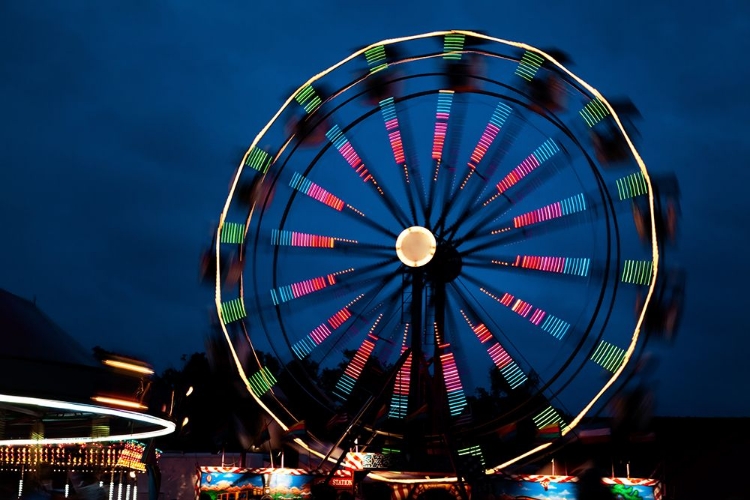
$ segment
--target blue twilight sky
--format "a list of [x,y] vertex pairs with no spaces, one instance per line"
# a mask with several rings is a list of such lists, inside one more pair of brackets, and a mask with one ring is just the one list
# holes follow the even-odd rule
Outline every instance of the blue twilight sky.
[[744,0],[717,0],[712,2],[630,1],[526,2],[415,0],[369,2],[232,0],[216,2],[189,0],[87,2],[8,0],[0,3],[0,226],[4,235],[0,247],[0,287],[31,299],[84,346],[97,345],[147,358],[159,369],[180,365],[180,355],[202,350],[212,306],[212,291],[197,284],[198,263],[224,202],[231,175],[248,145],[294,87],[362,46],[386,38],[450,28],[477,29],[498,37],[542,47],[559,47],[573,57],[572,70],[607,96],[629,96],[642,112],[640,152],[653,172],[676,171],[681,183],[683,221],[680,248],[670,258],[688,269],[687,303],[677,344],[663,355],[658,370],[658,413],[665,415],[750,416],[747,299],[750,265],[744,255],[748,242],[746,189],[750,182],[750,98],[747,93],[750,68],[743,60],[750,49],[750,4]]

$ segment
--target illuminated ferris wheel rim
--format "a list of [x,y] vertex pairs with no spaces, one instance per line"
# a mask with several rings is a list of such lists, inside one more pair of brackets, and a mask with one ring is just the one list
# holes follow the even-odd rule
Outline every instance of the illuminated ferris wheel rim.
[[[240,165],[231,187],[229,196],[221,213],[218,231],[222,229],[248,154],[257,146],[262,138],[284,111],[304,89],[350,61],[364,54],[371,48],[425,38],[457,34],[470,36],[530,51],[542,56],[579,85],[601,101],[614,119],[648,186],[648,197],[651,214],[651,241],[653,268],[653,278],[650,283],[646,299],[647,305],[653,293],[658,267],[658,251],[653,208],[654,203],[650,179],[644,163],[626,132],[614,108],[599,92],[569,71],[549,54],[526,44],[504,40],[469,31],[454,30],[450,31],[439,31],[419,35],[386,40],[372,44],[357,51],[338,63],[312,77],[295,91],[254,139]],[[615,382],[627,365],[627,361],[634,352],[646,310],[645,306],[637,319],[636,327],[625,353],[625,360],[601,389],[596,396],[563,430],[563,435],[571,431],[596,402]],[[241,377],[249,390],[250,384],[232,344],[225,323],[220,322]],[[216,277],[216,291],[215,300],[218,312],[220,311],[222,295],[221,271],[217,264]],[[266,407],[264,403],[250,390],[257,402],[278,422],[282,429],[288,428],[281,419]],[[511,462],[499,465],[493,469],[498,470],[527,455],[534,453],[550,445],[547,443],[532,450]],[[216,258],[218,263],[221,245],[217,237],[216,244]],[[248,216],[248,223],[257,207],[253,205]]]

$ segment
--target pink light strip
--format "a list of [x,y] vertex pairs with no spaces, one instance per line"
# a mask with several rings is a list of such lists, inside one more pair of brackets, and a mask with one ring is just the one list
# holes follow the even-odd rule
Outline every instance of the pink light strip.
[[336,329],[349,319],[352,315],[348,307],[345,307],[339,311],[329,318],[328,323],[332,328]]
[[436,123],[435,128],[434,140],[432,152],[432,158],[436,160],[440,160],[447,130],[447,123]]
[[459,376],[453,353],[445,353],[440,356],[441,362],[443,369],[445,384],[446,388],[449,392],[456,391],[462,391],[462,385]]
[[[394,394],[399,395],[409,395],[410,379],[410,375],[412,358],[411,353],[404,363],[399,371],[394,388]],[[406,348],[407,347],[402,347],[402,355]]]
[[502,297],[498,297],[483,288],[479,289],[486,294],[510,309],[519,315],[527,319],[536,326],[539,326],[540,324],[547,315],[545,311],[539,308],[536,308],[531,304],[520,299],[516,299],[513,295],[507,293],[503,293]]
[[479,324],[473,328],[474,333],[476,334],[482,344],[488,341],[493,338],[491,333],[488,329],[484,324]]
[[331,237],[308,234],[296,232],[292,232],[292,246],[301,246],[322,247],[333,248],[334,243],[334,239]]
[[565,267],[566,259],[565,257],[537,256],[522,256],[518,255],[514,264],[515,265],[523,268],[539,270],[550,272],[563,273]]
[[365,182],[372,180],[372,176],[348,140],[336,124],[326,134],[329,139],[335,146],[342,156],[364,181]]
[[290,186],[295,189],[318,201],[335,209],[341,211],[346,204],[339,198],[335,196],[317,184],[307,179],[299,173],[295,172],[290,182]]
[[488,123],[479,141],[470,157],[471,161],[468,163],[468,167],[474,171],[484,156],[499,132],[500,128],[491,123]]
[[541,164],[534,154],[531,154],[516,167],[503,179],[496,186],[499,193],[503,193],[522,179]]
[[438,100],[432,152],[432,158],[437,161],[441,160],[450,114],[450,110],[452,103],[453,95],[453,91],[443,91],[441,90],[438,95]]
[[368,339],[364,340],[362,344],[357,351],[357,352],[345,370],[345,374],[351,377],[352,379],[357,380],[361,373],[375,346],[374,342],[369,339],[376,340],[376,338],[368,334]]
[[562,209],[560,201],[532,211],[522,215],[513,218],[514,227],[517,228],[536,223],[542,222],[556,218],[562,217]]
[[397,164],[401,165],[405,163],[405,159],[402,140],[401,137],[400,132],[398,129],[388,134],[394,155],[394,159]]
[[406,182],[410,183],[408,171],[406,164],[403,144],[399,128],[399,124],[393,97],[389,97],[379,102],[386,128],[396,164],[403,168]]
[[498,369],[501,369],[512,362],[510,355],[505,351],[499,343],[496,343],[487,349],[488,352],[491,358]]
[[317,346],[321,343],[331,334],[331,330],[327,326],[326,324],[322,324],[317,327],[310,333],[310,337],[315,343]]
[[314,343],[315,345],[319,345],[335,330],[345,323],[352,315],[352,314],[349,308],[365,295],[361,294],[329,318],[326,325],[326,322],[316,327],[308,336]]

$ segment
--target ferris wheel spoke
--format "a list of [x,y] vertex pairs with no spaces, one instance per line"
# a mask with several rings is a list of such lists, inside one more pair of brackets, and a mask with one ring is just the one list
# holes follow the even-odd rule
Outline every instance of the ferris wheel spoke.
[[497,193],[493,194],[490,198],[483,203],[485,206],[501,195],[505,194],[514,186],[540,167],[544,163],[555,155],[561,151],[555,140],[550,138],[545,141],[502,179],[496,184]]
[[349,288],[376,278],[380,275],[388,273],[387,269],[389,264],[393,264],[399,259],[395,257],[387,259],[369,265],[357,268],[352,267],[343,269],[283,286],[272,288],[270,292],[273,304],[276,306],[314,293],[332,289],[338,285]]
[[[470,169],[470,175],[466,179],[466,184],[459,190],[467,194],[457,198],[467,200],[452,224],[444,232],[446,238],[455,238],[458,231],[462,229],[466,232],[469,223],[476,217],[480,215],[484,217],[480,222],[474,223],[471,227],[475,230],[498,216],[498,212],[503,208],[507,210],[513,201],[506,197],[503,201],[507,204],[502,207],[498,204],[485,210],[482,201],[487,197],[483,196],[486,190],[494,185],[493,177],[504,160],[507,154],[512,148],[526,122],[521,119],[519,113],[512,113],[505,122],[500,132],[500,138],[490,156],[485,158],[474,170]],[[457,203],[455,211],[461,205]]]
[[[464,189],[475,183],[475,189],[469,193],[473,196],[468,197],[471,204],[467,207],[467,211],[474,211],[481,207],[484,199],[482,195],[486,190],[492,188],[495,176],[509,153],[513,148],[524,129],[528,124],[521,114],[511,107],[510,115],[503,122],[498,134],[501,139],[493,141],[494,147],[489,157],[485,156],[470,172],[475,173],[467,177]],[[499,114],[498,123],[502,118],[502,108]],[[483,180],[483,182],[472,182],[471,179]]]
[[435,206],[435,199],[438,180],[441,179],[441,170],[443,167],[443,152],[450,121],[451,113],[454,97],[454,91],[450,90],[439,90],[437,97],[437,107],[436,111],[431,155],[432,159],[433,170],[431,182],[429,182],[426,219],[428,227],[432,226],[431,220],[433,207]]
[[409,108],[404,104],[402,100],[396,100],[395,103],[400,122],[399,123],[404,147],[406,164],[405,169],[409,176],[410,192],[412,196],[416,195],[422,217],[426,218],[428,203],[427,184],[430,180],[425,180],[420,163],[420,156],[414,151],[415,147],[414,132],[410,124],[412,123]]
[[[548,231],[562,227],[568,227],[570,223],[580,220],[580,216],[588,209],[587,199],[583,192],[514,217],[509,221],[499,224],[497,229],[492,230],[482,238],[476,237],[471,241],[476,244],[464,250],[465,255],[472,254],[491,247],[536,237]],[[481,241],[489,238],[489,242],[480,243]]]
[[[342,307],[331,314],[331,309],[326,313],[331,315],[317,326],[311,329],[308,334],[290,344],[291,349],[297,359],[302,360],[309,358],[313,359],[315,363],[322,364],[335,358],[337,363],[349,342],[361,332],[363,328],[370,328],[365,324],[377,311],[388,311],[393,305],[386,302],[379,302],[372,308],[373,302],[378,300],[383,289],[393,280],[396,275],[392,273],[372,283]],[[387,338],[383,340],[390,342]],[[315,314],[319,314],[316,309]]]
[[[361,157],[351,143],[346,135],[347,129],[343,130],[335,123],[331,124],[324,118],[319,120],[316,126],[326,128],[324,135],[364,183],[371,185],[379,195],[379,199],[386,205],[392,216],[402,224],[406,224],[408,219],[399,205],[377,180],[371,170],[367,167],[368,163]],[[294,98],[303,108],[309,117],[319,111],[321,107],[335,96],[323,99],[318,91],[311,85],[306,85]]]
[[506,281],[512,280],[518,283],[526,283],[530,286],[550,287],[565,287],[569,290],[575,290],[582,292],[592,286],[602,286],[607,280],[607,266],[602,262],[582,257],[552,257],[530,256],[517,256],[506,260],[494,259],[489,264],[484,257],[481,264],[476,264],[471,261],[463,263],[468,268],[479,270],[472,275],[484,277],[484,282],[474,281],[476,285],[488,289],[493,280]]
[[[366,297],[378,295],[378,289],[383,288],[381,283],[358,295],[326,320],[315,328],[307,335],[293,344],[292,349],[298,359],[303,359],[311,354],[340,329],[345,326],[342,336],[352,336],[352,330],[357,331],[355,323],[360,322],[367,315],[358,304],[369,303],[362,300]],[[332,352],[336,351],[337,339],[332,344],[322,356],[324,360]],[[380,303],[376,310],[389,309],[383,307]],[[385,313],[381,313],[379,317],[383,317]]]
[[[417,212],[413,194],[412,182],[417,181],[421,181],[421,178],[417,179],[413,179],[408,166],[404,146],[404,140],[402,137],[397,110],[393,97],[389,97],[380,101],[379,105],[385,124],[386,130],[393,154],[395,163],[403,170],[403,178],[404,188],[407,195],[411,216],[411,225],[416,225],[418,220]],[[420,190],[418,186],[416,190],[418,194]]]
[[[479,173],[478,169],[488,151],[492,148],[494,142],[503,128],[505,123],[512,112],[512,108],[503,102],[498,102],[483,132],[474,148],[467,165],[468,171],[457,186],[458,190],[453,189],[448,199],[450,199],[449,209],[444,209],[440,219],[435,227],[443,227],[450,211],[457,211],[458,201],[465,195],[469,195],[469,201],[462,214],[458,216],[457,220],[462,222],[468,214],[474,202],[472,196],[477,197],[484,191],[488,179],[492,177],[494,170],[491,165],[483,169],[485,173]],[[475,174],[482,183],[473,182],[471,190],[466,186]],[[450,233],[454,227],[450,227],[445,233]],[[456,168],[456,175],[458,175],[458,168]]]
[[327,320],[316,327],[306,336],[294,343],[291,348],[295,355],[299,359],[304,359],[326,340],[333,333],[353,317],[352,310],[353,305],[365,297],[366,293],[362,293],[349,302],[330,316]]
[[391,238],[396,238],[395,234],[371,218],[367,217],[364,212],[345,202],[340,198],[332,194],[326,189],[320,185],[312,181],[301,174],[295,171],[289,184],[290,187],[315,200],[337,211],[355,219],[357,223],[362,223]]
[[511,390],[521,387],[528,380],[527,376],[516,362],[506,350],[487,326],[483,323],[475,319],[473,323],[464,310],[459,310],[462,316],[480,344],[485,348],[488,356],[508,384]]
[[452,349],[450,344],[443,344],[437,359],[440,373],[442,373],[443,383],[446,393],[446,403],[450,417],[458,417],[462,415],[467,408],[468,404],[461,377],[456,361],[456,357]]
[[443,231],[446,218],[448,214],[454,206],[452,195],[455,187],[458,174],[458,155],[461,148],[461,144],[464,134],[464,125],[466,113],[466,103],[459,92],[454,100],[452,116],[450,120],[451,126],[448,128],[445,143],[447,148],[440,162],[445,165],[442,177],[442,202],[440,205],[441,209],[438,215],[438,219],[434,226],[436,231]]
[[363,160],[354,148],[345,134],[335,123],[326,133],[326,136],[329,140],[339,152],[343,158],[350,166],[365,184],[371,184],[393,217],[403,225],[408,225],[408,218],[399,205],[392,197],[378,182]]
[[368,332],[353,356],[347,365],[345,370],[337,382],[333,390],[333,394],[343,401],[347,400],[351,394],[369,359],[379,339],[375,333],[383,316],[382,312],[372,321]]
[[558,340],[562,340],[571,327],[570,323],[535,306],[507,292],[494,292],[480,286],[480,291],[520,316],[524,318],[553,337]]
[[491,259],[464,259],[464,265],[485,269],[497,269],[518,272],[533,272],[552,273],[561,276],[568,276],[576,278],[589,278],[593,267],[590,257],[582,257],[542,256],[536,255],[517,255],[513,257],[503,257]]
[[[454,226],[454,235],[461,229],[461,239],[467,239],[472,237],[498,215],[498,211],[507,210],[508,205],[513,206],[532,191],[544,184],[545,180],[551,178],[556,171],[554,162],[548,161],[561,151],[554,139],[547,139],[495,185],[497,192],[482,203],[482,207],[475,212],[475,214],[484,216],[472,224],[468,224],[464,227]],[[494,206],[497,199],[503,202],[498,206]],[[541,169],[542,165],[550,167],[545,171]],[[531,181],[524,186],[523,181]]]
[[[344,372],[337,381],[333,394],[339,399],[344,402],[348,401],[367,362],[372,357],[381,370],[388,367],[383,363],[391,360],[391,352],[397,344],[389,335],[385,335],[386,326],[392,321],[397,309],[397,294],[390,294],[381,302],[365,311],[366,305],[371,304],[379,294],[377,290],[366,304],[362,304],[357,310],[352,309],[353,320],[344,332],[339,335],[331,344],[324,358],[334,354],[339,357],[344,354],[345,345],[351,345],[352,340],[356,340],[357,346],[356,353],[349,361]],[[376,389],[380,392],[384,387],[371,387],[366,390]],[[382,282],[383,287],[388,283]]]
[[272,229],[269,245],[279,247],[289,247],[304,251],[308,250],[321,251],[330,251],[360,257],[378,257],[385,258],[390,256],[393,251],[392,246],[361,242],[351,239],[286,230]]

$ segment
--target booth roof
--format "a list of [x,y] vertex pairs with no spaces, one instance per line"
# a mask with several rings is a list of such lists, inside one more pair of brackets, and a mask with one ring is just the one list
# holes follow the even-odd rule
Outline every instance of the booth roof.
[[0,288],[0,331],[3,341],[0,347],[0,358],[24,359],[93,366],[99,365],[93,355],[92,351],[85,349],[37,307],[35,303]]

